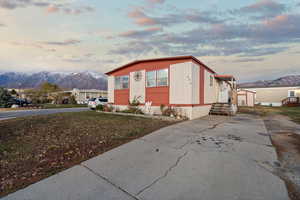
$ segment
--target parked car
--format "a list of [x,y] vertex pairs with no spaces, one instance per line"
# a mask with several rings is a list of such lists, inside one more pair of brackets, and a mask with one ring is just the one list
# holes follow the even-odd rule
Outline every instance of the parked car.
[[108,99],[106,98],[93,98],[89,100],[88,103],[88,107],[91,109],[97,109],[95,108],[99,105],[106,105],[108,103]]
[[7,107],[22,107],[27,106],[31,103],[25,99],[11,98],[7,103]]

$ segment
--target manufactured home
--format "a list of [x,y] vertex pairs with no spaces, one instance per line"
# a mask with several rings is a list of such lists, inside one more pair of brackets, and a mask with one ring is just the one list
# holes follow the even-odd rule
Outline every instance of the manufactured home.
[[[229,75],[220,75],[193,56],[181,56],[179,57],[160,58],[154,59],[140,60],[132,62],[106,73],[108,76],[108,101],[113,107],[119,110],[127,109],[129,103],[136,99],[140,102],[143,107],[144,112],[151,114],[161,114],[161,105],[175,108],[183,115],[190,119],[198,118],[214,112],[223,104],[231,114],[236,112],[236,106],[237,102],[236,93],[236,81],[234,77]],[[217,109],[213,106],[218,102]]]
[[296,105],[294,106],[300,105],[300,86],[291,86],[279,87],[274,86],[272,87],[251,88],[244,88],[242,89],[250,90],[256,92],[256,98],[255,103],[260,105],[269,106],[291,106]]

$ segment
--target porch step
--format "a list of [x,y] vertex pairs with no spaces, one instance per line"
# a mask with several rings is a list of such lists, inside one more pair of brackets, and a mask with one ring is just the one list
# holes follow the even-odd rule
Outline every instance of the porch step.
[[210,111],[209,114],[212,115],[227,115],[231,116],[235,114],[235,112],[231,104],[225,103],[214,103],[214,105],[213,103]]

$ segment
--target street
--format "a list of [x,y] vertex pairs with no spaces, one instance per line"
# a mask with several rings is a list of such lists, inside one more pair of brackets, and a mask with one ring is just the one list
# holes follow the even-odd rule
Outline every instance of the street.
[[0,112],[0,120],[10,119],[13,118],[30,116],[41,115],[53,114],[57,113],[72,112],[77,112],[90,110],[87,107],[85,108],[68,108],[50,109],[40,109],[24,110],[8,111]]

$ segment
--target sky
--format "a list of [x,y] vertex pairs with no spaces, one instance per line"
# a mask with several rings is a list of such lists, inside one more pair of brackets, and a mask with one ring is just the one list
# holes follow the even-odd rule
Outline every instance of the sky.
[[272,79],[286,75],[300,74],[300,0],[184,0],[69,0],[0,0],[0,72],[14,71],[19,72],[38,72],[42,71],[65,72],[95,71],[104,73],[134,60],[150,58],[186,55],[193,55],[220,74],[232,74],[241,82]]

